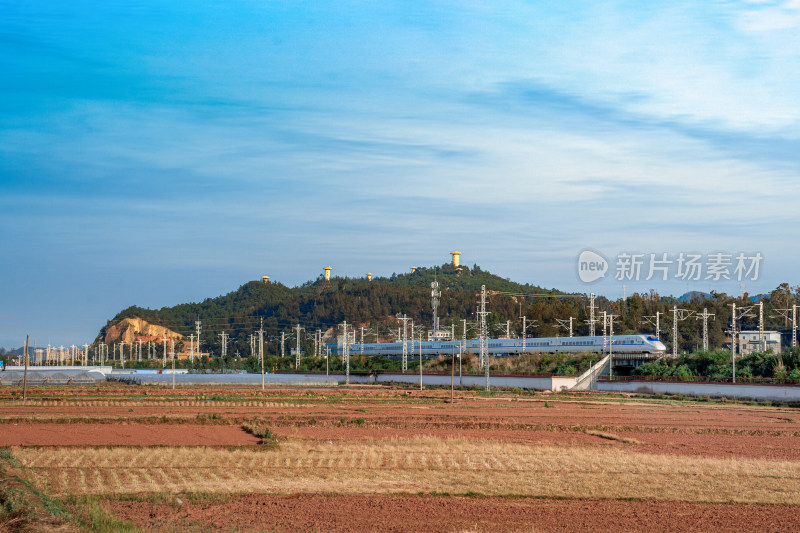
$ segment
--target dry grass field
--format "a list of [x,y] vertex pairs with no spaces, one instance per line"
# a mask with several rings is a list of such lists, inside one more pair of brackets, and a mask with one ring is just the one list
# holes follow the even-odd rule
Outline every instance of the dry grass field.
[[116,385],[90,389],[35,389],[32,401],[20,402],[12,390],[0,388],[0,475],[4,484],[0,531],[120,531],[495,531],[620,530],[788,531],[800,529],[800,413],[792,408],[712,402],[657,400],[593,394],[499,393],[489,395],[463,390],[451,404],[448,392],[380,389],[338,391],[165,389]]

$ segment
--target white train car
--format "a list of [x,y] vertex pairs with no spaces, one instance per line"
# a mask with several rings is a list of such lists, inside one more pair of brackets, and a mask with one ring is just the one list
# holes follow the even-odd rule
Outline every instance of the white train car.
[[[559,352],[570,353],[591,352],[600,353],[603,349],[603,336],[588,337],[556,337],[546,338],[510,339],[488,339],[488,350],[490,355],[515,355],[538,352],[554,353]],[[659,354],[666,352],[666,346],[653,335],[615,335],[606,337],[606,351],[610,348],[615,353],[636,353]],[[407,353],[417,355],[421,353],[426,356],[464,352],[480,352],[479,339],[463,341],[406,341]],[[358,343],[350,344],[350,354],[379,355],[390,357],[403,355],[403,342],[385,343]],[[331,344],[331,353],[341,354],[342,346]]]

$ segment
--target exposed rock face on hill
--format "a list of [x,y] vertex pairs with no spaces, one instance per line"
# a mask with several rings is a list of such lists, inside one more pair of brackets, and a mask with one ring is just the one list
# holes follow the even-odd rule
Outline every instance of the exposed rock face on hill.
[[138,339],[145,341],[151,340],[158,341],[164,337],[178,340],[182,339],[182,335],[164,327],[152,324],[140,318],[125,318],[116,324],[107,328],[104,343],[109,344],[122,341],[126,343],[130,343],[134,342]]

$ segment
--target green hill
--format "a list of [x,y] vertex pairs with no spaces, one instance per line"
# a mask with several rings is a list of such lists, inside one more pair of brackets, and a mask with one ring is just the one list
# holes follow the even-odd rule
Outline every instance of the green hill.
[[442,326],[456,324],[462,333],[462,318],[474,319],[478,294],[483,284],[490,293],[490,307],[494,321],[499,322],[501,316],[518,317],[521,308],[520,299],[511,294],[563,294],[558,291],[546,290],[534,285],[516,283],[476,267],[457,267],[447,264],[440,267],[420,267],[414,273],[394,274],[388,277],[374,277],[371,282],[361,278],[335,277],[328,281],[321,278],[291,289],[279,283],[248,282],[230,293],[196,303],[187,303],[155,310],[132,306],[120,312],[101,330],[98,340],[104,336],[107,328],[125,318],[137,317],[186,335],[194,333],[195,321],[201,320],[203,345],[219,353],[217,335],[224,331],[230,335],[229,352],[249,353],[249,336],[259,328],[262,320],[266,339],[273,345],[282,332],[288,337],[293,334],[292,328],[298,324],[309,333],[337,326],[343,322],[367,327],[371,333],[367,340],[374,340],[377,333],[383,340],[396,331],[395,315],[406,314],[417,324],[432,325],[430,287],[433,280],[438,280],[442,294],[439,313]]

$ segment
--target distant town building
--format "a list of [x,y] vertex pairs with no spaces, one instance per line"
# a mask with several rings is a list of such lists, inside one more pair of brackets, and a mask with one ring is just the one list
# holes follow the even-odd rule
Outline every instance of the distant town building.
[[268,276],[262,276],[262,282],[265,284],[269,284],[270,277]]
[[436,330],[432,330],[428,331],[428,341],[447,341],[451,340],[451,330],[443,329]]
[[[762,345],[761,337],[759,331],[742,331],[738,333],[739,353],[742,357],[755,352],[760,352],[765,351]],[[782,348],[780,332],[774,331],[764,331],[764,338],[767,350],[771,349],[773,353],[780,353]]]

